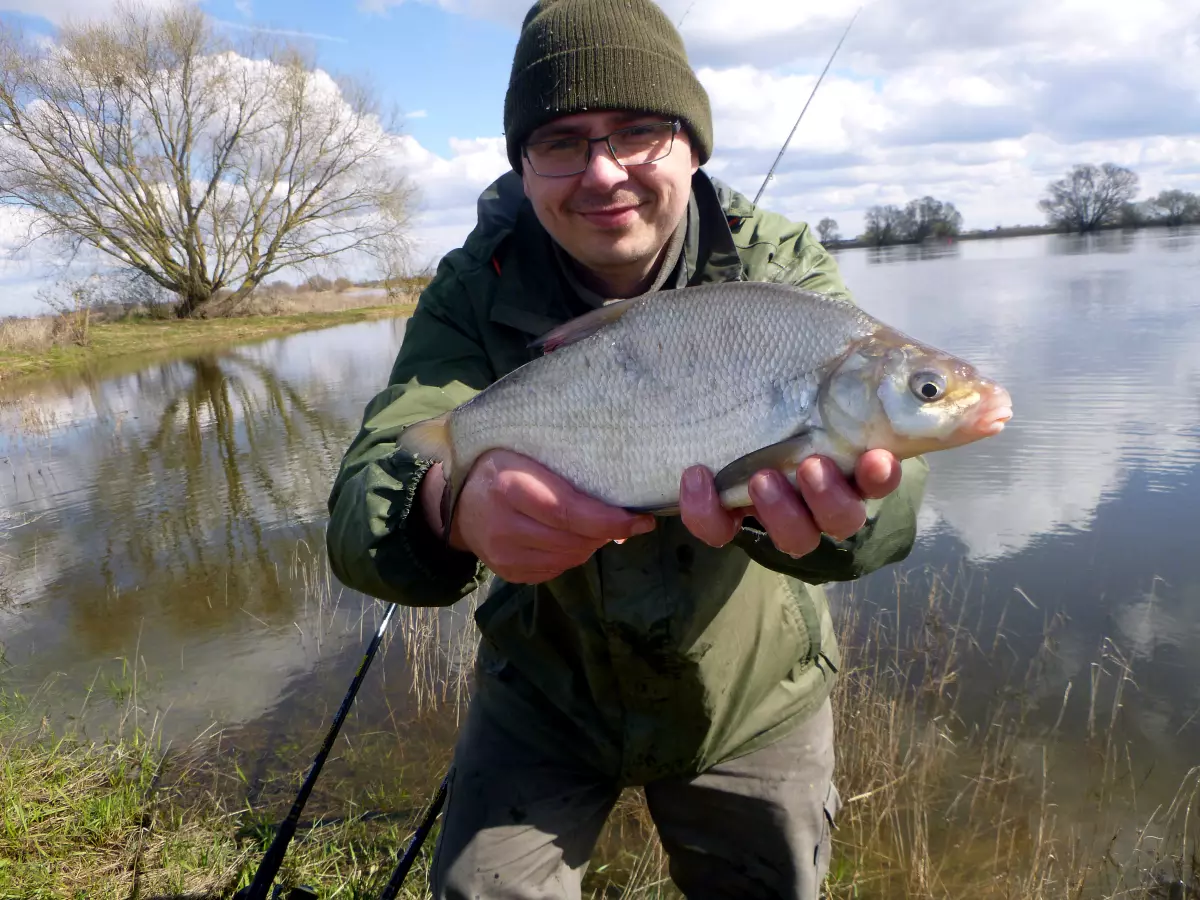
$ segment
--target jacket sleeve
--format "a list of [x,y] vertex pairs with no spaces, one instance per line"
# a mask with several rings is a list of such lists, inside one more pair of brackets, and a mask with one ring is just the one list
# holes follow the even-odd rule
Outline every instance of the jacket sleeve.
[[495,379],[480,340],[472,331],[470,297],[449,255],[423,293],[409,322],[387,386],[366,407],[361,428],[345,454],[329,497],[326,539],[332,573],[345,585],[377,598],[412,606],[449,606],[473,590],[487,574],[476,556],[451,549],[429,529],[422,514],[414,509],[417,487],[430,465],[395,447],[400,432],[411,423],[443,414],[471,397]]
[[[867,502],[867,521],[863,528],[848,540],[840,541],[824,534],[817,549],[803,558],[795,559],[779,551],[757,521],[749,517],[735,541],[758,563],[811,584],[852,580],[908,557],[915,542],[917,533],[917,515],[923,498],[929,465],[922,456],[902,461],[902,476],[900,486],[886,498]],[[832,255],[819,243],[805,224],[790,222],[774,213],[760,212],[763,221],[758,230],[770,234],[770,242],[776,245],[771,266],[770,280],[791,284],[854,302]]]

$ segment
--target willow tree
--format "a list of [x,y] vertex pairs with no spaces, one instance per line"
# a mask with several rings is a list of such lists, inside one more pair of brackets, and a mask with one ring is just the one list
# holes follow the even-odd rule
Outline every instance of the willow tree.
[[1112,163],[1105,163],[1099,166],[1091,164],[1078,164],[1063,178],[1050,183],[1046,188],[1047,194],[1038,204],[1051,225],[1080,233],[1090,232],[1104,225],[1119,221],[1124,206],[1132,200],[1138,189],[1138,176],[1133,171]]
[[24,40],[12,30],[0,30],[0,201],[23,209],[33,221],[29,239],[57,238],[72,252],[89,245],[179,296],[179,314],[192,315],[223,289],[236,304],[264,279],[284,268],[301,269],[347,254],[391,260],[402,250],[413,195],[408,182],[389,164],[394,138],[367,89],[331,77],[293,47],[277,44],[235,51],[196,6],[183,3],[160,10],[123,6],[110,19],[64,27],[52,42]]

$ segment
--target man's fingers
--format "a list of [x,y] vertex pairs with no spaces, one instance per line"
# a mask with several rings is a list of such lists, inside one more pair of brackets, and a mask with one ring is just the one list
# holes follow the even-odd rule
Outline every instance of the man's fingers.
[[726,510],[721,505],[712,475],[704,466],[693,466],[686,470],[682,476],[680,488],[680,516],[686,528],[700,540],[713,547],[725,546],[738,533],[744,514]]
[[538,583],[557,577],[568,570],[585,564],[592,555],[591,551],[573,554],[525,548],[505,547],[499,549],[485,562],[492,571],[505,580],[514,583]]
[[866,518],[866,510],[861,496],[830,460],[819,457],[809,457],[798,466],[797,479],[800,492],[814,522],[820,531],[840,539],[846,539],[852,536],[864,526]]
[[779,471],[765,470],[752,476],[748,486],[756,517],[766,530],[772,541],[780,551],[796,557],[801,557],[815,550],[820,541],[820,531],[806,507],[791,485]]
[[556,553],[585,554],[590,555],[606,543],[605,539],[589,537],[547,525],[521,513],[514,514],[507,530],[510,541],[516,546]]
[[570,532],[603,542],[616,538],[625,538],[654,530],[653,516],[632,514],[577,491],[566,482],[547,470],[543,473],[524,470],[505,469],[495,475],[494,487],[513,509],[551,528]]
[[865,452],[857,463],[855,473],[855,482],[859,492],[865,499],[882,499],[896,490],[901,481],[902,471],[900,463],[892,454],[885,450],[878,449]]

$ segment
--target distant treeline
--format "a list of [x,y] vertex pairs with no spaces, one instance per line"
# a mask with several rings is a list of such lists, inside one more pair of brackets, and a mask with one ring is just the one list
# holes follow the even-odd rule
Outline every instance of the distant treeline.
[[1038,206],[1046,218],[1046,225],[1026,225],[964,231],[962,217],[953,204],[928,196],[900,205],[872,206],[865,214],[863,231],[857,237],[845,239],[839,234],[836,220],[826,217],[818,223],[817,230],[820,241],[829,249],[956,240],[967,240],[1066,232],[1083,233],[1102,229],[1171,226],[1200,223],[1200,195],[1179,189],[1164,190],[1155,196],[1137,201],[1138,177],[1132,170],[1110,163],[1099,165],[1077,164],[1062,178],[1049,183]]

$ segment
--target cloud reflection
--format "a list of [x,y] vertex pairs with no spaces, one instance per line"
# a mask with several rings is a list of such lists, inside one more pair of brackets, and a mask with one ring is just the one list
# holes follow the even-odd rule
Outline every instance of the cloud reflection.
[[1160,230],[1088,239],[1061,237],[961,243],[957,256],[912,263],[904,250],[839,253],[839,265],[862,305],[896,327],[972,361],[1003,383],[1014,397],[1015,418],[1002,435],[977,445],[930,456],[932,476],[923,524],[951,531],[975,560],[1014,555],[1043,536],[1091,527],[1101,504],[1120,490],[1135,472],[1163,490],[1200,463],[1200,300],[1191,287],[1200,273],[1200,260],[1172,249],[1192,238]]

